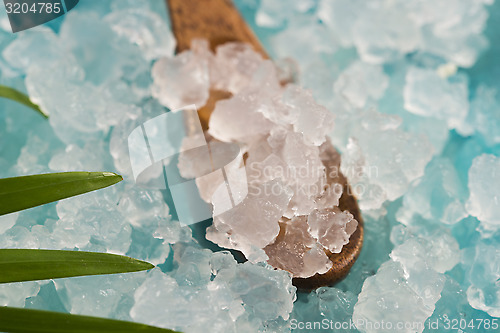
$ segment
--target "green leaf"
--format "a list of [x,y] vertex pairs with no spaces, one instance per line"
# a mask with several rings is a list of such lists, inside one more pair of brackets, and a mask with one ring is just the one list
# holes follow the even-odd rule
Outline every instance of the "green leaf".
[[6,283],[39,280],[81,276],[110,274],[143,271],[156,267],[149,263],[124,256],[105,253],[100,253],[77,251],[51,250],[25,249],[0,249],[0,283]]
[[66,172],[62,173],[57,173],[34,175],[17,177],[0,179],[0,215],[6,214],[37,206],[103,188],[107,187],[123,180],[121,176],[114,173],[106,172]]
[[171,330],[130,322],[78,315],[27,309],[4,307],[0,307],[0,331],[10,333],[89,333],[173,333],[177,333]]
[[29,98],[27,95],[12,88],[2,85],[0,85],[0,97],[2,97],[7,98],[27,106],[36,111],[45,118],[48,118],[48,114],[42,111],[38,105],[33,103]]

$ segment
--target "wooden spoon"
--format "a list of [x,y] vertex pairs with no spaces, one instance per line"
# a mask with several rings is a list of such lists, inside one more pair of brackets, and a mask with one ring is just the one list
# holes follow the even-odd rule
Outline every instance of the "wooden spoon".
[[[191,40],[201,38],[209,41],[210,47],[214,52],[216,47],[227,42],[244,42],[249,44],[266,59],[268,55],[231,0],[166,0],[169,9],[173,32],[177,41],[177,47],[176,52],[181,52],[190,48]],[[293,283],[300,289],[310,290],[322,286],[330,285],[340,280],[346,276],[359,255],[362,247],[363,239],[363,222],[356,198],[351,193],[350,187],[345,177],[341,174],[334,179],[329,179],[329,182],[337,182],[343,186],[344,191],[340,199],[339,206],[340,210],[348,210],[359,223],[356,231],[351,235],[349,243],[344,246],[341,253],[335,254],[325,251],[333,263],[333,267],[326,274],[317,274],[309,278],[293,278]],[[208,121],[217,101],[231,97],[230,92],[211,90],[207,104],[198,111],[204,129],[208,129]],[[327,169],[336,166],[326,165]]]

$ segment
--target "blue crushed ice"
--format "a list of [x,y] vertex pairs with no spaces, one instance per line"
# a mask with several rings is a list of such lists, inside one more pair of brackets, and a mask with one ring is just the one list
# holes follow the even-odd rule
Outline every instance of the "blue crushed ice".
[[[164,1],[104,0],[81,2],[73,11],[48,25],[12,35],[5,12],[0,13],[0,83],[28,92],[33,101],[51,114],[48,121],[9,100],[0,99],[0,177],[69,170],[106,170],[120,172],[126,180],[116,186],[29,210],[0,217],[0,244],[5,248],[40,248],[85,250],[118,253],[153,262],[159,266],[149,272],[0,285],[0,304],[132,320],[189,332],[316,332],[320,323],[341,332],[436,332],[455,332],[451,320],[467,322],[464,332],[494,331],[491,325],[500,315],[500,65],[500,3],[489,0],[355,0],[310,0],[290,3],[284,0],[239,0],[235,2],[275,60],[296,69],[298,82],[335,115],[335,128],[329,136],[342,154],[342,168],[357,194],[365,221],[364,249],[348,276],[334,287],[322,287],[310,293],[296,292],[289,275],[264,264],[238,263],[229,252],[218,252],[199,236],[199,226],[182,227],[169,210],[170,198],[162,191],[138,189],[134,184],[126,144],[129,133],[143,122],[166,111],[152,92],[151,66],[172,63],[164,58],[173,55],[175,44],[169,25]],[[381,322],[395,324],[391,329],[381,327]]]

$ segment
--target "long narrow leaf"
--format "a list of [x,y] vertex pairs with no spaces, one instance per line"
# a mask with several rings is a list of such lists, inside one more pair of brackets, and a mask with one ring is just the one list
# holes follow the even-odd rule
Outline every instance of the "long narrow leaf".
[[17,177],[0,179],[0,215],[6,214],[37,206],[103,188],[114,184],[124,179],[121,176],[110,172],[65,172],[63,173],[57,173],[34,175]]
[[135,272],[155,268],[152,264],[124,256],[105,253],[100,253],[77,251],[22,249],[0,249],[0,283],[6,283],[50,279],[80,276]]
[[4,307],[0,307],[0,331],[10,333],[103,333],[176,333],[171,330],[130,322],[93,317],[27,309]]
[[29,98],[28,96],[12,88],[2,85],[0,85],[0,97],[2,97],[7,98],[27,106],[36,111],[45,118],[48,118],[48,114],[42,111],[38,105],[33,103]]

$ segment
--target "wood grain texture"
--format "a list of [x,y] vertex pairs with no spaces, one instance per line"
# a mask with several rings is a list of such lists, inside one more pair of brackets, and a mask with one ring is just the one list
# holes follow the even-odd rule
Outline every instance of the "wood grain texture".
[[181,52],[190,48],[192,39],[200,38],[207,39],[210,44],[210,48],[214,51],[217,46],[228,42],[237,41],[249,43],[262,55],[267,59],[268,56],[258,39],[248,26],[235,6],[230,0],[166,0],[169,8],[173,31],[177,41],[177,52]]

